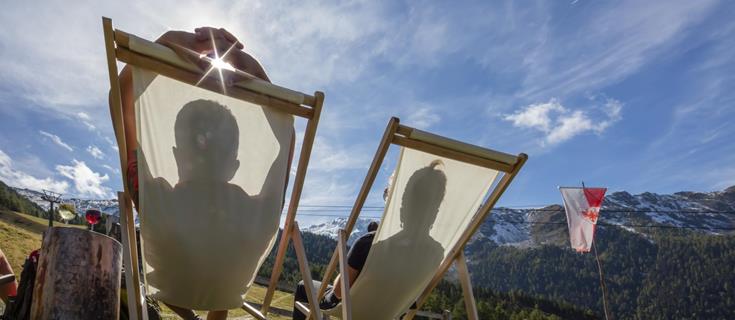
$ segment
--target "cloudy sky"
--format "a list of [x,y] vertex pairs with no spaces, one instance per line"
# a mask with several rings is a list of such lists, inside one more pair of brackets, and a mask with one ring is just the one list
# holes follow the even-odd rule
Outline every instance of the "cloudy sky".
[[[509,153],[527,152],[531,160],[500,203],[509,206],[541,205],[561,202],[555,186],[585,183],[634,192],[715,191],[735,184],[735,34],[735,1],[527,1],[521,2],[321,1],[212,1],[200,2],[180,1],[115,1],[30,1],[5,4],[0,18],[0,179],[14,186],[56,190],[73,197],[108,198],[122,186],[106,98],[108,83],[100,16],[112,17],[115,27],[151,39],[170,29],[190,30],[205,25],[224,27],[235,33],[264,66],[275,83],[305,92],[324,91],[327,97],[302,203],[313,205],[350,205],[354,199],[389,116],[399,116],[402,123]],[[382,186],[390,172],[385,167],[376,183]],[[380,197],[375,193],[367,205],[381,205]],[[395,149],[389,154],[388,167],[396,154]]]

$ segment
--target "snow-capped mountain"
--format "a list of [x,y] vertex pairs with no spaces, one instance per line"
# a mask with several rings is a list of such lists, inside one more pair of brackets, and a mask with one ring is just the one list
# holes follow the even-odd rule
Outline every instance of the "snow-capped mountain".
[[[735,228],[735,185],[722,191],[705,193],[695,192],[680,192],[664,195],[647,192],[635,195],[622,191],[607,195],[602,206],[599,223],[603,229],[607,225],[618,225],[630,232],[648,234],[652,230],[647,226],[665,226],[691,228],[692,231],[715,234],[735,233],[733,230],[722,230]],[[522,209],[496,208],[480,227],[472,241],[488,240],[500,245],[527,247],[550,243],[567,244],[566,221],[563,207],[559,205],[551,205],[543,208]],[[117,217],[119,211],[116,199],[94,200],[70,198],[62,201],[73,203],[80,212],[92,207]],[[346,225],[347,217],[339,217],[331,221],[307,226],[304,231],[336,238],[337,231]],[[42,199],[42,193],[32,190],[15,188],[18,193],[48,210],[48,202]],[[349,239],[349,244],[367,231],[367,225],[376,219],[367,219],[359,218]]]
[[[340,217],[325,223],[311,225],[304,229],[304,231],[320,235],[328,236],[334,238],[336,238],[338,231],[346,226],[348,218],[346,217]],[[352,233],[348,240],[348,244],[352,245],[352,242],[367,232],[367,227],[370,222],[378,220],[376,219],[369,219],[359,218],[356,223]]]
[[[106,214],[117,216],[119,212],[118,203],[116,199],[105,199],[101,200],[91,199],[67,198],[62,198],[61,203],[72,203],[77,209],[77,213],[82,213],[89,208],[95,208]],[[38,205],[45,210],[49,210],[49,202],[43,199],[43,193],[29,189],[13,188],[18,193]]]
[[[735,228],[735,185],[723,191],[703,193],[695,192],[680,192],[668,195],[662,195],[648,192],[636,195],[624,191],[611,193],[606,197],[602,207],[598,224],[603,228],[607,225],[618,225],[630,232],[645,234],[652,232],[650,226],[664,226],[689,228],[693,231],[714,234],[735,233],[733,230],[723,230]],[[522,209],[496,208],[480,227],[472,241],[489,240],[499,245],[509,245],[523,247],[529,247],[548,243],[567,244],[565,209],[560,205],[551,205],[543,208]],[[339,229],[345,226],[347,218],[337,218],[332,221],[307,227],[304,231],[334,237]],[[363,234],[370,219],[359,219],[350,238],[353,239]]]

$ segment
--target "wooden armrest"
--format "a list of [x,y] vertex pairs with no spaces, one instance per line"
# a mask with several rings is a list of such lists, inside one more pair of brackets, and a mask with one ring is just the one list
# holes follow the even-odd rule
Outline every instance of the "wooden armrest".
[[244,301],[242,308],[244,310],[250,314],[257,319],[261,320],[265,320],[268,318],[264,315],[257,309],[248,303]]
[[14,274],[6,274],[8,275],[4,275],[0,276],[0,285],[3,285],[9,283],[16,281],[14,280],[16,279]]
[[305,303],[300,302],[296,302],[295,304],[295,308],[296,308],[304,314],[307,315],[311,314],[310,313],[309,307],[304,304]]

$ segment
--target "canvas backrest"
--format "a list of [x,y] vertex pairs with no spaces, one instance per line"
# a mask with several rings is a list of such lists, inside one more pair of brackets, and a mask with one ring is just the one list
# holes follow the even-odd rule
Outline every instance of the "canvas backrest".
[[133,67],[133,78],[138,142],[139,206],[145,278],[149,293],[167,303],[183,307],[206,310],[230,309],[239,306],[259,267],[271,249],[277,233],[284,197],[290,143],[293,138],[294,120],[292,115],[180,82],[145,69]]
[[408,308],[429,283],[442,262],[449,257],[450,251],[460,240],[460,236],[468,227],[498,175],[498,171],[408,148],[402,148],[393,177],[381,223],[363,269],[350,291],[353,319],[391,319],[398,316]]

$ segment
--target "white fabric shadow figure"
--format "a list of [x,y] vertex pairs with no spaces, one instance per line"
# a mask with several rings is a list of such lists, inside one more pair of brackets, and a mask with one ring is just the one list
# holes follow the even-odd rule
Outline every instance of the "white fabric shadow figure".
[[389,310],[389,306],[395,306],[394,300],[398,298],[391,293],[404,291],[408,288],[421,286],[426,278],[432,276],[444,258],[444,249],[441,243],[435,240],[430,234],[444,199],[446,190],[447,178],[441,169],[441,160],[435,160],[431,164],[416,171],[411,175],[406,184],[401,201],[400,214],[401,230],[388,238],[375,242],[370,251],[370,259],[380,259],[370,263],[380,265],[382,270],[378,273],[372,273],[368,280],[358,277],[358,281],[363,280],[359,285],[363,286],[363,290],[373,291],[369,287],[384,294],[371,296],[371,306],[354,305],[357,314],[365,314],[359,310],[366,307],[374,309],[370,313],[376,319],[382,319],[384,315],[389,318],[402,310]]
[[[141,221],[147,284],[155,289],[154,296],[166,303],[182,307],[204,310],[219,310],[236,308],[242,305],[242,296],[247,290],[262,260],[263,252],[267,253],[276,233],[283,201],[286,167],[278,160],[287,158],[291,134],[275,134],[280,146],[276,160],[271,165],[259,194],[251,195],[238,185],[230,182],[241,167],[241,162],[250,159],[238,159],[241,133],[236,118],[228,108],[215,101],[200,99],[186,103],[177,114],[174,125],[175,145],[172,150],[177,167],[179,180],[174,183],[162,177],[153,177],[145,157],[146,150],[138,150],[143,210]],[[264,113],[269,125],[277,127],[273,114]]]
[[[375,235],[374,242],[363,268],[350,290],[352,320],[394,319],[406,311],[416,300],[430,282],[441,264],[449,255],[473,220],[474,215],[483,203],[491,186],[498,175],[498,171],[402,147],[392,177],[387,200],[379,228]],[[340,315],[342,311],[335,307],[327,312],[333,315]]]

